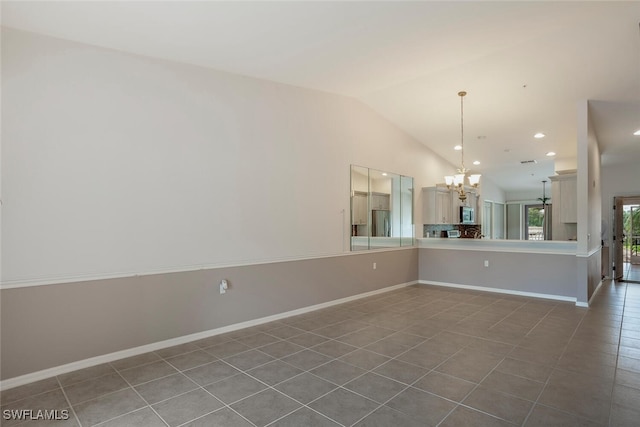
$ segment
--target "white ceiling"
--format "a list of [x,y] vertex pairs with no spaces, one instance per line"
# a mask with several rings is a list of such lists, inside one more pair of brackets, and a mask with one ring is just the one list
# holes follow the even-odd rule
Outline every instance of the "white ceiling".
[[[578,102],[588,100],[605,164],[640,162],[640,138],[631,134],[640,127],[640,2],[466,2],[458,1],[436,2],[308,2],[120,1],[114,2],[2,1],[2,25],[105,47],[203,66],[358,98],[455,165],[460,164],[460,153],[451,148],[460,141],[460,102],[457,92],[465,89],[465,163],[468,168],[476,158],[482,164],[471,167],[509,191],[539,189],[541,180],[554,173],[554,160],[544,154],[553,150],[559,162],[576,157],[576,118]],[[533,139],[533,134],[540,131],[548,135],[542,140]],[[536,165],[520,165],[522,160],[538,160]]]

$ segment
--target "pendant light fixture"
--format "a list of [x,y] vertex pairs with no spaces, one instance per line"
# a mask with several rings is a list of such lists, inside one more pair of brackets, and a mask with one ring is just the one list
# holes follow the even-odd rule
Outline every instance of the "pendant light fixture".
[[[457,169],[457,174],[449,176],[445,176],[445,181],[447,188],[456,190],[459,198],[462,202],[466,202],[467,195],[464,188],[464,181],[470,171],[471,170],[465,168],[464,161],[464,111],[463,100],[467,93],[466,91],[457,92],[460,97],[461,113],[461,138],[460,147],[461,155],[461,167]],[[470,174],[468,177],[469,183],[473,188],[478,188],[481,174]]]
[[542,197],[537,199],[543,203],[543,207],[541,211],[543,217],[543,240],[551,240],[551,213],[550,215],[551,206],[546,204],[551,199],[546,196],[546,180],[542,180]]

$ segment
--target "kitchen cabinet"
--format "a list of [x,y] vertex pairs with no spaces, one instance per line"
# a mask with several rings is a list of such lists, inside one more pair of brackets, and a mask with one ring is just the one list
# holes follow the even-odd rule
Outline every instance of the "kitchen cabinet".
[[436,186],[438,187],[426,187],[422,189],[423,219],[423,224],[454,224],[452,212],[453,208],[452,201],[452,192],[445,187]]
[[364,225],[368,223],[368,198],[367,193],[355,192],[352,198],[352,225]]
[[551,181],[552,225],[552,240],[575,240],[577,233],[577,176],[575,172],[563,173],[549,177]]
[[371,198],[371,210],[390,210],[390,195],[385,193],[372,193]]
[[577,175],[574,173],[567,173],[565,174],[561,174],[550,177],[552,184],[552,197],[553,209],[557,209],[557,217],[559,222],[564,223],[577,223]]

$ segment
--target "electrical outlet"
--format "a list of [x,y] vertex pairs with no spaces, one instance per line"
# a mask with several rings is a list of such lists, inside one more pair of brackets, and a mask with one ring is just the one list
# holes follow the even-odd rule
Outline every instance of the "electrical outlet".
[[377,269],[377,264],[378,263],[374,262],[372,267],[374,271],[375,270]]
[[228,284],[227,280],[224,279],[220,281],[219,290],[220,294],[225,294],[228,288]]
[[484,267],[489,267],[489,262],[490,261],[486,260],[484,262]]

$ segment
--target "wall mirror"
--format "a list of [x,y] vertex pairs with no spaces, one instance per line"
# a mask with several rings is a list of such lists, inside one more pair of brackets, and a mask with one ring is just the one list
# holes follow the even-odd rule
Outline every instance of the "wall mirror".
[[413,199],[413,178],[393,173],[352,165],[351,170],[351,250],[354,251],[409,246],[414,246]]

